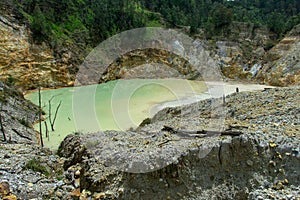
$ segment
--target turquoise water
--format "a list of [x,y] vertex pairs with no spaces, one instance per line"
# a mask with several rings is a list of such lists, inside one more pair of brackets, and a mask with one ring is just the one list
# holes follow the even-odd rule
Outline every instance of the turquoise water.
[[[201,94],[206,90],[205,82],[195,81],[191,81],[175,79],[139,79],[135,80],[119,80],[97,85],[93,85],[69,88],[64,88],[49,90],[41,90],[43,110],[47,113],[44,116],[48,125],[49,132],[49,138],[44,138],[45,146],[56,150],[60,143],[68,134],[76,132],[88,133],[103,130],[126,130],[130,128],[135,128],[146,118],[152,116],[151,110],[153,107],[165,102],[172,101]],[[48,117],[49,110],[49,106],[48,102],[51,97],[52,117],[53,119],[56,108],[60,101],[62,102],[58,112],[57,118],[54,127],[55,131],[50,131],[50,125]],[[38,92],[33,92],[25,96],[34,103],[38,105]],[[45,127],[43,121],[43,133],[45,133]],[[38,130],[38,124],[34,127]]]

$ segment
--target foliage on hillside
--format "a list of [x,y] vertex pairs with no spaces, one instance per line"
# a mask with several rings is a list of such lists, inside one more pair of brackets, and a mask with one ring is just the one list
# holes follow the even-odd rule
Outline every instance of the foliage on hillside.
[[143,10],[137,0],[124,1],[122,0],[116,0],[112,1],[108,0],[95,1],[91,0],[42,0],[38,1],[34,0],[24,0],[22,1],[14,1],[17,8],[29,22],[33,33],[33,37],[36,42],[51,41],[51,46],[61,45],[61,42],[69,42],[73,41],[78,42],[95,43],[103,40],[119,32],[136,27],[142,27],[147,24],[147,20],[152,18],[148,16],[150,12],[146,13]]
[[14,11],[29,23],[33,32],[33,39],[37,42],[47,41],[53,47],[69,45],[71,43],[94,46],[109,37],[119,32],[134,28],[148,26],[165,26],[162,20],[166,21],[168,26],[191,26],[190,33],[196,33],[198,28],[204,29],[208,36],[219,35],[226,36],[227,30],[232,21],[250,22],[258,26],[267,26],[280,37],[294,26],[300,23],[300,2],[295,0],[196,0],[106,0],[3,0],[0,6],[6,5],[8,7],[14,6]]
[[166,0],[154,0],[150,1],[146,0],[139,0],[145,8],[151,11],[160,12],[166,20],[178,25],[182,25],[191,26],[192,31],[198,28],[203,28],[214,34],[218,34],[226,29],[227,25],[234,21],[249,22],[253,23],[257,26],[267,26],[279,36],[287,31],[300,22],[300,2],[297,0]]

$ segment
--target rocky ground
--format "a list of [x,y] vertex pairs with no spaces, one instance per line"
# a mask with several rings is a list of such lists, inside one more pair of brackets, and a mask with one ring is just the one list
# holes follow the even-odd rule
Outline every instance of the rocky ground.
[[174,108],[167,108],[161,111],[151,119],[146,120],[137,130],[124,132],[109,131],[86,135],[77,134],[68,136],[62,144],[58,152],[60,157],[45,149],[30,145],[23,145],[1,144],[0,149],[0,193],[3,199],[13,199],[17,197],[21,199],[296,199],[300,199],[300,132],[299,87],[293,88],[268,89],[264,91],[236,93],[228,96],[216,107],[212,107],[214,100],[206,100],[190,105]]
[[[53,155],[53,153],[47,149],[43,149],[37,146],[20,144],[1,144],[0,147],[1,156],[0,167],[0,175],[2,183],[0,186],[0,195],[4,199],[15,199],[11,197],[9,198],[4,196],[15,196],[19,199],[47,199],[47,197],[51,196],[55,189],[64,183],[59,181],[63,176],[62,164],[63,160],[57,156]],[[8,182],[10,190],[4,190],[3,187]]]
[[32,128],[32,124],[38,120],[38,107],[24,98],[22,94],[17,90],[4,84],[0,80],[0,115],[1,119],[0,128],[1,128],[0,141],[5,141],[11,143],[21,143],[34,144],[38,142],[37,137],[37,133]]

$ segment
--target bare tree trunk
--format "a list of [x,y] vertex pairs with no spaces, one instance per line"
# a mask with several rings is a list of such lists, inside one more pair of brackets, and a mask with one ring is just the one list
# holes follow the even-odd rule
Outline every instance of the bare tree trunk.
[[53,120],[52,121],[51,115],[52,117],[51,112],[51,102],[53,98],[53,96],[49,101],[49,120],[52,132],[53,130],[54,132],[54,125],[57,117],[58,111],[61,105],[62,101],[60,101],[56,109]]
[[3,134],[3,141],[6,142],[7,140],[4,127],[3,123],[2,118],[1,112],[3,111],[3,105],[1,101],[0,114],[0,125],[1,131]]
[[51,112],[52,108],[51,110],[51,102],[53,98],[53,96],[50,100],[49,98],[48,104],[49,108],[48,112],[49,120],[52,131],[54,131],[52,127],[52,123]]
[[[3,140],[5,142],[7,141],[6,135],[5,134],[4,126],[3,127],[2,116],[0,111],[0,126],[1,126],[1,131],[3,133]],[[1,110],[2,111],[2,110]]]
[[51,127],[54,132],[54,125],[57,117],[58,111],[61,105],[62,101],[60,101],[56,109],[53,121],[53,124],[51,124]]
[[48,122],[44,121],[46,132],[46,139],[47,137],[49,142],[50,137],[48,129],[47,123]]
[[43,141],[42,130],[42,126],[41,122],[42,124],[41,120],[42,116],[40,115],[42,115],[42,111],[40,110],[42,110],[41,105],[41,95],[40,86],[38,90],[39,98],[39,123],[40,137],[40,142],[42,147],[44,146]]

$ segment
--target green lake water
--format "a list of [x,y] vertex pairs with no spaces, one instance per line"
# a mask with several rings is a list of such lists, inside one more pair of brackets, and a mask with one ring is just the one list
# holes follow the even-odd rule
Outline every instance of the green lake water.
[[[170,102],[203,94],[207,89],[205,83],[200,81],[192,81],[177,79],[138,79],[134,80],[119,80],[97,85],[93,85],[69,88],[64,88],[49,90],[42,90],[41,92],[43,109],[46,113],[45,117],[50,132],[48,140],[44,135],[45,146],[53,149],[57,149],[61,141],[69,134],[76,132],[89,133],[104,130],[126,130],[130,128],[136,128],[144,119],[153,115],[158,110],[152,109],[164,103]],[[50,131],[50,125],[48,117],[49,109],[48,102],[51,97],[52,119],[54,116],[55,110],[60,101],[62,102],[58,112],[57,118],[54,126],[55,131]],[[38,92],[32,92],[25,97],[33,102],[38,105]],[[39,124],[37,123],[34,128],[39,131]],[[45,132],[45,126],[43,121],[43,136]]]

